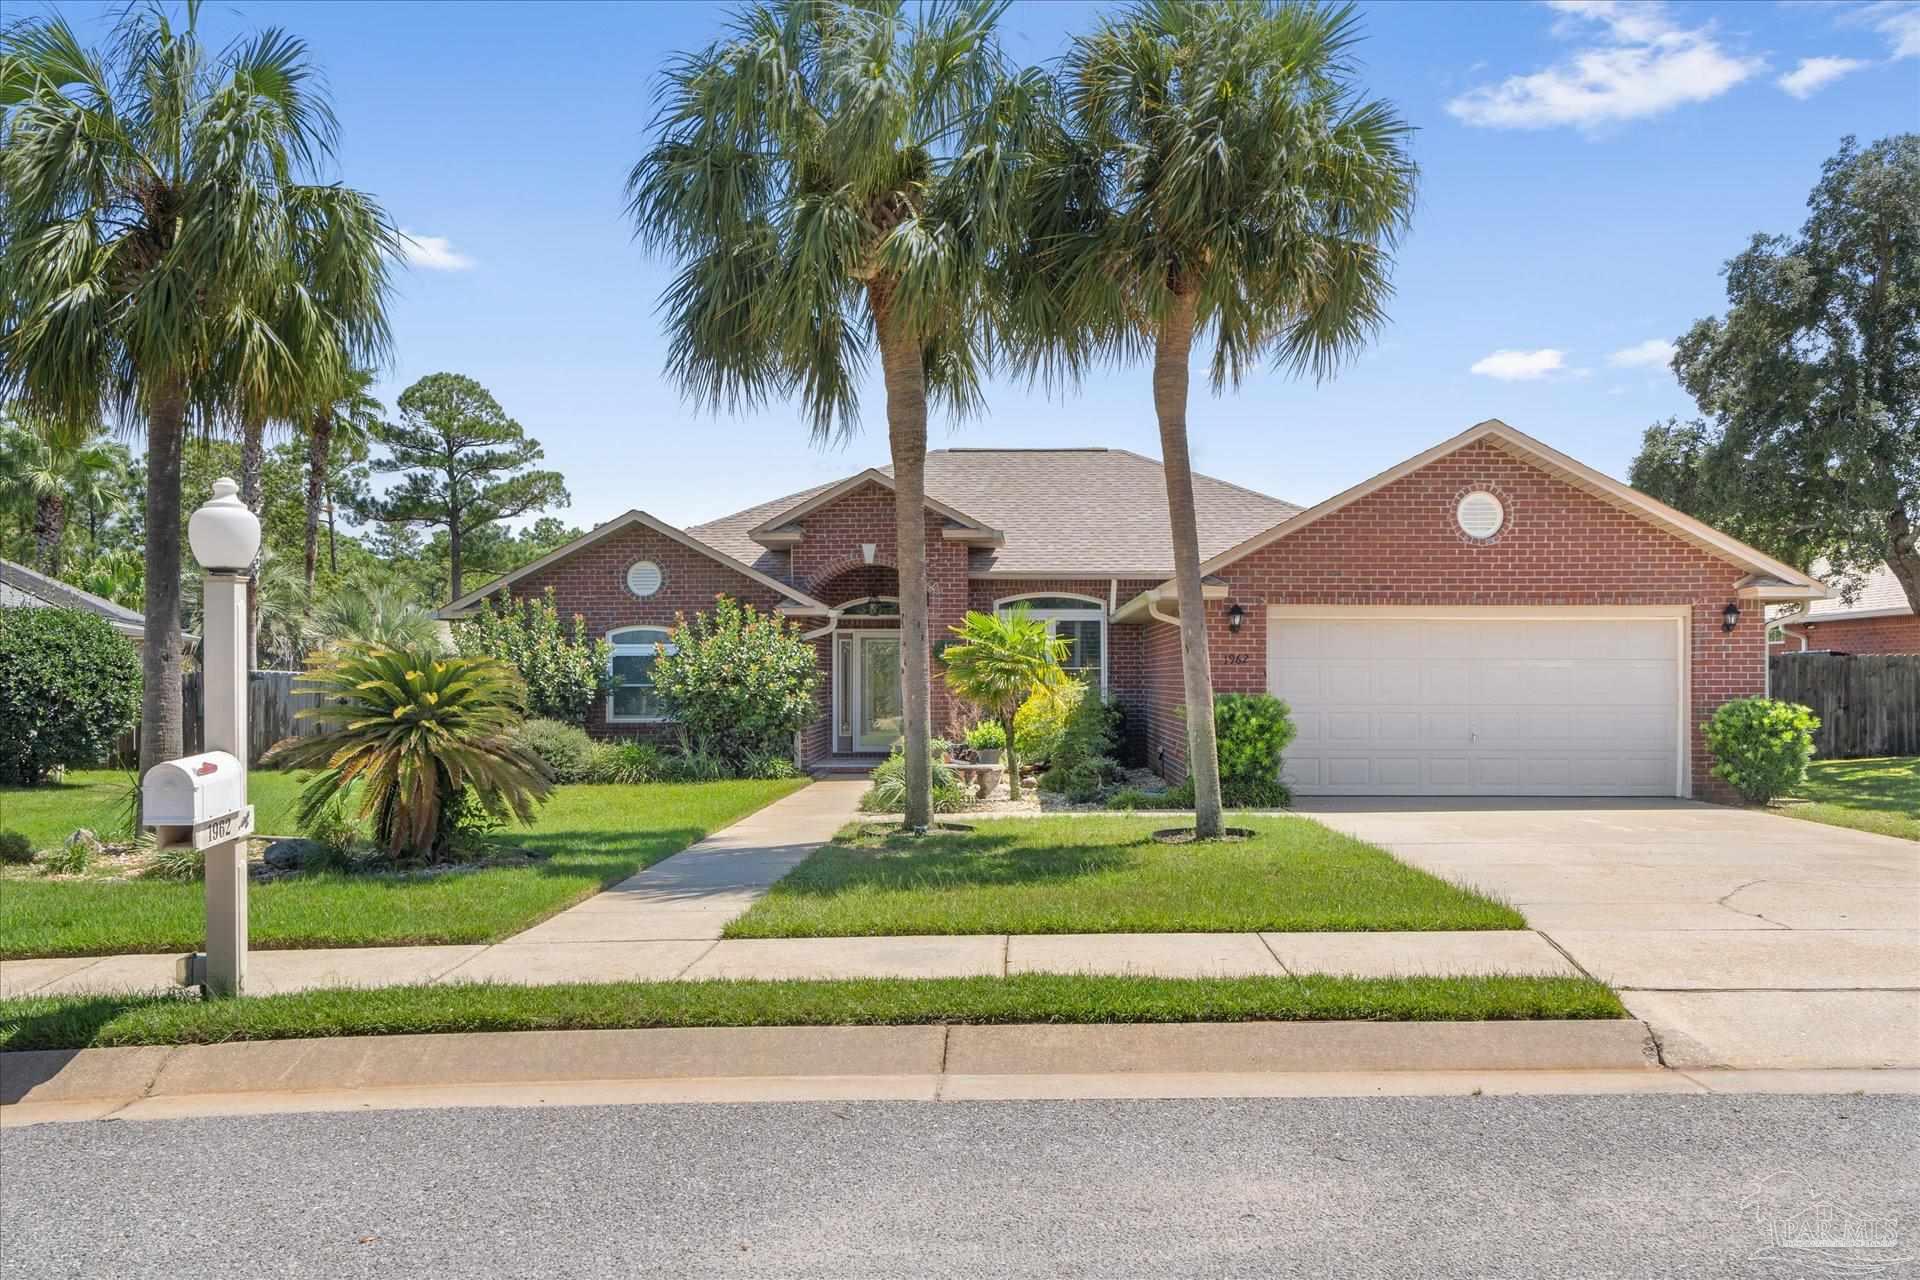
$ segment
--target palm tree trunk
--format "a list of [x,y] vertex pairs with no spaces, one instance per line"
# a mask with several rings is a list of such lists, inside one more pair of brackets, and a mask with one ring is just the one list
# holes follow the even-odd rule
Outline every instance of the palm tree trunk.
[[337,547],[336,504],[330,494],[326,501],[326,507],[328,531],[328,552],[330,572],[338,576]]
[[890,286],[877,282],[869,285],[869,299],[881,351],[895,492],[896,550],[900,601],[902,706],[904,719],[906,784],[903,828],[922,832],[931,824],[929,599],[927,581],[924,471],[927,448],[927,401],[923,355],[920,344],[888,305]]
[[1009,799],[1017,801],[1021,798],[1018,755],[1015,745],[1015,726],[1018,709],[1002,718],[1002,723],[1005,739],[1003,754],[1008,779]]
[[[264,420],[249,419],[242,426],[242,448],[240,494],[243,503],[257,518],[262,506],[262,476],[264,464]],[[257,552],[250,566],[246,592],[247,670],[252,671],[257,665],[257,638],[259,623],[258,581],[262,556]]]
[[1158,334],[1153,381],[1154,400],[1159,426],[1173,542],[1181,638],[1183,679],[1188,741],[1188,771],[1195,785],[1195,833],[1202,838],[1219,837],[1224,831],[1206,623],[1186,419],[1189,387],[1189,362],[1196,315],[1196,300],[1192,294],[1175,290],[1171,296]]
[[182,635],[181,631],[181,466],[186,404],[185,388],[176,385],[161,392],[150,412],[146,458],[146,560],[144,594],[143,674],[140,767],[143,776],[152,766],[183,754],[184,740]]
[[34,531],[37,565],[49,577],[58,577],[61,564],[61,548],[66,520],[65,499],[61,493],[38,494],[35,502]]
[[[323,413],[315,416],[310,429],[305,521],[304,564],[305,581],[310,603],[317,571],[318,529],[327,478],[332,422],[331,414]],[[331,545],[331,520],[329,529]]]

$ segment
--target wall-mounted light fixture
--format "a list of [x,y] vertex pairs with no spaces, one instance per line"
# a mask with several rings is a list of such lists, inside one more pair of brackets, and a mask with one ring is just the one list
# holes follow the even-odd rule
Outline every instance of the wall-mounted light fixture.
[[1723,611],[1723,631],[1732,632],[1737,626],[1741,616],[1741,610],[1737,602],[1728,602]]
[[1226,616],[1230,632],[1237,633],[1241,630],[1247,613],[1242,605],[1236,603],[1229,606],[1226,612]]

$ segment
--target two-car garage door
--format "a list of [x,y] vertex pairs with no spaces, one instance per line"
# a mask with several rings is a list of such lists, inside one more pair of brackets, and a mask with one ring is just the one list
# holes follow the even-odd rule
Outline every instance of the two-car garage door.
[[1300,795],[1683,795],[1684,613],[1603,614],[1587,610],[1327,610],[1278,606],[1270,611],[1268,668],[1271,691],[1291,704],[1299,734],[1285,754],[1284,777]]

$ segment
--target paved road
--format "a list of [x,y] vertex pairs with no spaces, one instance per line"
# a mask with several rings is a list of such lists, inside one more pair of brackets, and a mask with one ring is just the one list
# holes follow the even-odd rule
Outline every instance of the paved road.
[[[817,1104],[428,1111],[52,1125],[0,1132],[0,1269],[9,1280],[54,1276],[268,1277],[1011,1276],[1674,1277],[1787,1275],[1920,1275],[1920,1099],[1746,1096],[928,1104]],[[1875,1218],[1902,1241],[1894,1249],[1784,1250],[1770,1243],[1772,1225],[1822,1205]]]

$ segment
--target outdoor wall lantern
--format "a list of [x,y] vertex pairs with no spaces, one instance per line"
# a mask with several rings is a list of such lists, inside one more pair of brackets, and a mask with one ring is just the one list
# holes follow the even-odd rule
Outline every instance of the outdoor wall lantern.
[[1230,632],[1237,633],[1241,631],[1246,615],[1246,611],[1242,605],[1236,603],[1229,606],[1226,613],[1227,620]]
[[1735,629],[1741,617],[1741,611],[1737,602],[1728,602],[1723,611],[1723,631],[1730,632]]

